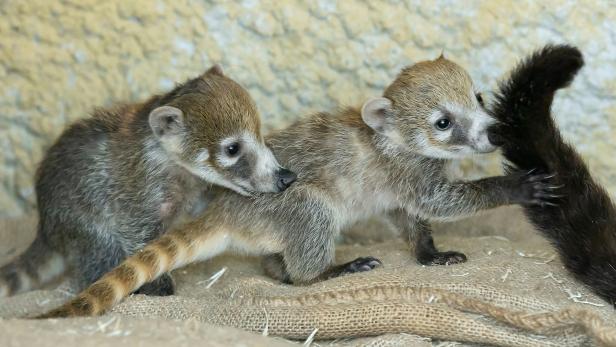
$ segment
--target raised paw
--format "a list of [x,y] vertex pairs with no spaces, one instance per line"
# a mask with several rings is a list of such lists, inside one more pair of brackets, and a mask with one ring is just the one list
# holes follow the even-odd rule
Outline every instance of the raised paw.
[[417,258],[420,264],[429,266],[436,265],[451,265],[466,262],[467,258],[465,254],[459,252],[453,251],[449,251],[445,252],[439,252],[423,254]]
[[535,169],[530,171],[519,175],[518,182],[519,186],[517,190],[514,186],[512,192],[514,202],[523,205],[532,205],[544,207],[549,206],[557,206],[558,199],[565,197],[558,192],[565,186],[554,182],[556,175],[554,174],[541,174],[535,173]]
[[382,265],[381,261],[373,257],[360,257],[352,261],[342,265],[342,269],[341,270],[340,275],[350,274],[352,273],[363,272],[372,270],[377,267]]

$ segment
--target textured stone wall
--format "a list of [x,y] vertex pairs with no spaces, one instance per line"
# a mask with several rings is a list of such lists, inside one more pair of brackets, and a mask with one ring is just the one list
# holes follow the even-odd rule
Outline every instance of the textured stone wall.
[[[0,194],[0,216],[20,215],[34,209],[33,174],[42,154],[67,123],[86,116],[93,107],[126,100],[137,100],[172,87],[175,81],[181,81],[202,71],[214,62],[221,62],[227,73],[248,88],[256,101],[268,128],[284,126],[290,120],[315,110],[331,109],[340,104],[360,104],[366,97],[378,95],[401,67],[419,60],[435,58],[444,48],[447,56],[468,68],[480,89],[489,90],[500,76],[527,52],[548,42],[568,42],[580,46],[586,55],[587,65],[572,87],[558,96],[555,107],[558,122],[569,139],[576,144],[600,179],[616,193],[616,55],[616,4],[612,1],[352,1],[194,1],[2,0],[0,4]],[[481,162],[482,171],[495,171],[497,159]]]

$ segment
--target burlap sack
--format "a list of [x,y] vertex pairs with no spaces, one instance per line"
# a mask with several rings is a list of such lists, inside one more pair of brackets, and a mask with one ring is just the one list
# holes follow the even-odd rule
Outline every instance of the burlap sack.
[[[338,261],[347,261],[359,256],[371,255],[381,259],[385,266],[372,272],[347,276],[304,287],[282,285],[265,277],[257,259],[227,256],[174,271],[178,287],[177,295],[163,298],[132,296],[116,307],[112,313],[98,318],[42,321],[15,319],[0,320],[0,340],[12,345],[81,345],[84,339],[96,346],[117,345],[118,341],[138,345],[200,345],[205,341],[212,345],[236,344],[278,346],[289,342],[283,339],[306,341],[321,345],[364,346],[407,346],[452,345],[456,341],[471,345],[521,346],[587,346],[616,343],[614,325],[615,309],[568,276],[551,247],[534,232],[517,208],[504,208],[464,221],[436,226],[435,238],[440,248],[464,251],[469,257],[469,263],[452,266],[423,267],[410,257],[407,244],[384,223],[374,222],[357,227],[344,237],[337,252]],[[0,301],[0,317],[13,318],[39,313],[58,305],[70,296],[69,286],[65,283],[59,289],[35,291]],[[31,239],[32,224],[21,222],[1,225],[0,252],[6,260],[21,251]],[[267,338],[239,331],[234,328],[252,331]]]

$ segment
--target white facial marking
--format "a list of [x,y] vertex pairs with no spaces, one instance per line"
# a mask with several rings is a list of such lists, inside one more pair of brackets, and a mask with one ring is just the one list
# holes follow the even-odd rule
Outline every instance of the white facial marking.
[[[220,143],[222,151],[216,155],[216,160],[219,165],[223,167],[229,167],[234,165],[244,154],[253,153],[256,161],[252,166],[249,179],[238,177],[226,177],[208,164],[207,160],[210,158],[210,153],[205,149],[198,153],[192,161],[188,162],[175,158],[176,162],[189,172],[207,182],[224,187],[228,188],[240,194],[248,196],[255,192],[277,192],[276,179],[280,166],[270,149],[249,132],[245,132],[239,135],[233,136],[223,139]],[[240,154],[232,157],[225,153],[223,149],[236,142],[240,144]]]
[[196,176],[207,182],[224,187],[228,188],[240,194],[247,196],[251,194],[245,189],[224,178],[224,177],[210,167],[205,161],[197,164],[192,164],[186,163],[182,161],[178,161],[178,164],[191,173]]
[[252,173],[253,181],[257,189],[269,189],[266,187],[271,186],[273,191],[275,181],[274,177],[281,166],[269,148],[259,141],[251,134],[246,133],[241,137],[247,147],[254,151],[257,161],[254,167],[254,172]]
[[[431,137],[441,142],[446,143],[452,135],[452,127],[446,130],[438,130],[435,126],[436,122],[445,116],[444,112],[438,109],[433,111],[428,118],[427,130],[417,136],[415,142],[420,154],[428,157],[442,159],[455,159],[459,157],[458,153],[451,152],[439,147],[435,146],[430,143],[428,132],[432,135]],[[441,107],[453,114],[459,111],[459,107],[452,104],[447,104]],[[454,118],[449,121],[455,122]]]
[[495,120],[491,117],[484,111],[478,107],[470,116],[472,121],[470,130],[469,131],[469,139],[473,145],[476,150],[480,152],[490,152],[496,149],[494,145],[490,143],[488,136],[488,129],[491,125],[495,124]]
[[[239,155],[231,157],[225,152],[225,148],[226,148],[234,143],[238,142],[237,137],[229,137],[221,140],[221,147],[223,150],[217,154],[216,159],[219,164],[224,167],[229,167],[234,165],[238,160],[240,156]],[[240,146],[245,144],[246,143],[241,143]]]
[[206,149],[201,150],[197,156],[196,156],[195,160],[197,163],[201,163],[206,162],[209,158],[209,151]]
[[[447,142],[451,136],[452,130],[452,126],[448,129],[444,130],[440,130],[435,127],[436,122],[442,118],[446,116],[441,110],[436,110],[428,117],[429,126],[432,126],[431,130],[434,129],[433,133],[433,137],[439,141],[443,142]],[[446,107],[447,111],[453,114],[454,111]],[[451,122],[454,122],[454,119],[450,119]],[[427,139],[426,142],[427,144]]]

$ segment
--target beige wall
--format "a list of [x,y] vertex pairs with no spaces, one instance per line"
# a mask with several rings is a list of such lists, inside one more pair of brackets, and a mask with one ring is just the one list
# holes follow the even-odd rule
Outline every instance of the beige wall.
[[[214,62],[222,63],[227,73],[248,88],[257,102],[267,127],[281,127],[294,118],[314,110],[331,109],[339,104],[357,104],[367,97],[379,94],[401,67],[416,61],[435,57],[444,48],[447,56],[466,67],[483,90],[493,87],[497,78],[525,53],[547,42],[569,42],[580,46],[586,55],[587,65],[572,87],[558,96],[555,106],[557,120],[570,140],[576,144],[600,179],[616,193],[616,28],[616,4],[612,1],[342,1],[305,1],[297,0],[266,2],[181,1],[3,0],[0,6],[0,216],[20,215],[34,208],[33,178],[34,170],[44,151],[68,122],[86,116],[93,106],[110,104],[115,101],[136,100],[171,87],[175,83],[198,73]],[[482,166],[494,172],[497,160],[493,159]]]

